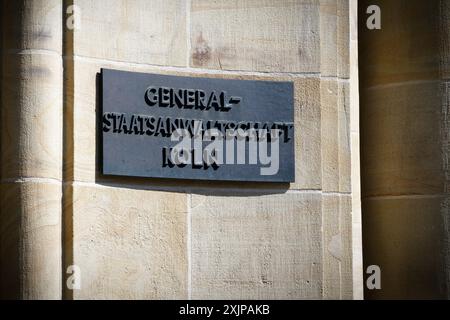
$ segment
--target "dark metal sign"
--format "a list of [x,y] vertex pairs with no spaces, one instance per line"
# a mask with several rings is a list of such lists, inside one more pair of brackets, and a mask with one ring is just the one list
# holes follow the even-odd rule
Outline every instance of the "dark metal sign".
[[130,72],[102,69],[102,115],[101,119],[102,141],[102,174],[107,175],[184,179],[281,182],[294,182],[294,129],[293,84],[289,82],[255,81],[171,76]]

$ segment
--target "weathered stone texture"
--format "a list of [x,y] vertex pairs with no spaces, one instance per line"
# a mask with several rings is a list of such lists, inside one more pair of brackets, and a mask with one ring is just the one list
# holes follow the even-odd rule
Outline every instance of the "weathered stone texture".
[[278,195],[237,197],[192,196],[191,218],[192,228],[192,299],[280,299],[321,298],[322,285],[321,278],[322,255],[321,240],[321,195],[286,194]]
[[61,299],[61,293],[61,197],[61,185],[57,183],[37,183],[25,181],[14,183],[2,183],[0,190],[0,202],[2,206],[0,216],[0,254],[3,259],[0,276],[1,286],[0,297],[4,299]]
[[1,173],[3,179],[13,179],[19,177],[35,177],[61,179],[62,175],[62,60],[60,56],[45,54],[34,53],[21,55],[11,54],[4,57],[3,71],[2,104],[7,107],[1,109],[2,132]]
[[39,299],[61,299],[61,232],[61,220],[62,134],[62,2],[57,0],[43,1],[21,1],[2,1],[1,48],[1,144],[0,241],[1,260],[0,267],[0,289],[2,298]]
[[75,0],[74,4],[80,9],[81,23],[78,29],[74,30],[74,54],[94,58],[121,61],[128,63],[144,63],[157,65],[180,66],[186,66],[187,35],[186,30],[186,2],[178,0],[123,0],[109,1],[87,0]]
[[[19,267],[25,262],[31,275],[20,288],[23,297],[61,297],[61,260],[64,269],[73,264],[81,268],[81,290],[64,291],[64,299],[152,299],[185,298],[206,299],[223,298],[272,299],[351,298],[353,293],[351,236],[352,220],[350,201],[352,192],[351,153],[355,148],[349,136],[359,137],[357,131],[351,132],[351,98],[349,80],[349,1],[288,0],[238,1],[175,0],[161,1],[127,0],[73,0],[79,11],[81,24],[73,31],[62,28],[62,1],[9,2],[8,9],[27,7],[22,26],[9,17],[11,35],[4,42],[11,55],[3,59],[2,82],[2,178],[7,180],[2,188],[2,227],[9,231],[2,236],[2,243],[38,240],[21,248],[33,248],[14,253],[26,255],[9,272],[19,276]],[[294,85],[296,141],[296,181],[291,184],[246,183],[105,177],[100,174],[99,150],[100,86],[98,75],[102,68],[197,77],[281,81],[292,81]],[[37,179],[39,192],[30,192],[25,178]],[[51,222],[49,228],[33,215],[35,211]],[[23,225],[38,234],[19,234]],[[8,182],[26,181],[12,188]],[[62,231],[58,216],[64,218]],[[56,249],[47,254],[47,247]]]
[[81,290],[74,290],[74,299],[187,299],[186,195],[180,194],[112,187],[76,185],[73,188],[73,264],[81,268]]
[[320,72],[320,41],[319,18],[319,2],[314,0],[302,0],[298,1],[286,0],[279,1],[267,0],[223,1],[193,0],[191,12],[191,39],[190,62],[192,66],[197,67],[225,70],[269,71],[280,72]]

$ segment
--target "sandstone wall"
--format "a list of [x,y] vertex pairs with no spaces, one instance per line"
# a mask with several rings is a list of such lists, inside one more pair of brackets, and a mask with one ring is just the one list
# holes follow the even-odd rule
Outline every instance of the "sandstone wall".
[[[356,1],[298,0],[244,0],[236,1],[178,0],[120,0],[26,1],[3,1],[2,49],[1,192],[1,291],[3,297],[74,299],[96,298],[155,299],[180,298],[287,299],[318,298],[349,299],[362,297],[359,204],[359,135],[356,67],[349,67],[357,58]],[[293,81],[295,86],[296,180],[293,184],[203,182],[151,179],[104,177],[99,173],[98,153],[99,72],[102,67],[123,70],[197,77]],[[67,290],[65,268],[75,264],[81,268],[81,290]],[[65,28],[66,8],[71,5],[78,6],[81,24],[74,30]]]

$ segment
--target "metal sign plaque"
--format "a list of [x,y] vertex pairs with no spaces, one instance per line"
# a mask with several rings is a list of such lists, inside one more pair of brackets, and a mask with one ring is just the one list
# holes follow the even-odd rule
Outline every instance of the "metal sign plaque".
[[289,82],[234,80],[149,74],[102,69],[102,113],[100,127],[102,131],[102,174],[109,175],[162,178],[243,181],[291,182],[295,179],[293,84]]

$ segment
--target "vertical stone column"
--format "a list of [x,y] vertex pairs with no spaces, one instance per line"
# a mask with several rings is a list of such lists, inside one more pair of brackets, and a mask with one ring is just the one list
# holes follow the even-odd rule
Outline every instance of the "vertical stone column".
[[381,30],[367,30],[365,9],[374,1],[360,1],[360,47],[361,149],[364,261],[365,266],[378,265],[381,269],[381,290],[366,290],[366,298],[447,298],[445,275],[446,235],[448,192],[447,172],[448,163],[448,104],[442,108],[441,72],[445,63],[440,64],[441,59],[439,23],[440,7],[444,8],[447,1],[435,1],[407,0],[391,1],[375,1],[380,6],[382,15]]
[[44,299],[59,299],[61,295],[61,224],[62,128],[62,1],[58,0],[19,1],[2,1],[2,68],[1,89],[2,93],[1,110],[1,146],[0,249],[1,262],[0,269],[1,298]]
[[350,133],[351,155],[351,175],[352,197],[352,261],[353,283],[353,298],[358,300],[363,299],[364,295],[363,273],[362,242],[361,211],[361,187],[360,182],[361,178],[360,171],[360,139],[359,84],[358,43],[358,0],[350,0],[349,8],[350,12],[350,54],[349,58],[350,64]]
[[320,9],[318,17],[320,29],[320,96],[321,158],[321,194],[322,264],[323,298],[328,299],[352,298],[351,233],[351,219],[350,146],[349,131],[350,127],[349,114],[349,34],[349,2],[323,0],[318,3]]

